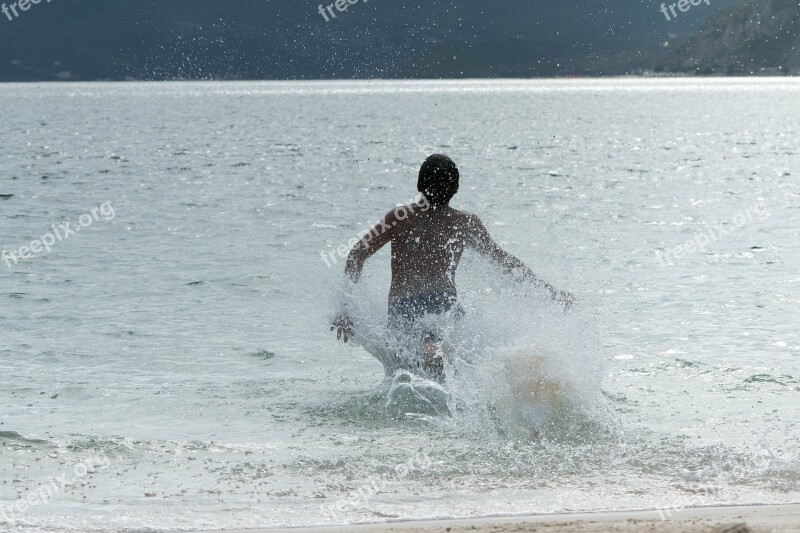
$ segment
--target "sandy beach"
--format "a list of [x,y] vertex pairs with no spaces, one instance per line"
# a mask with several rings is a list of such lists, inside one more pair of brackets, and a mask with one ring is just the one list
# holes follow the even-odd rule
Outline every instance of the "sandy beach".
[[290,532],[295,533],[340,533],[378,531],[386,533],[396,532],[403,533],[417,532],[422,533],[509,533],[537,531],[554,533],[569,532],[619,532],[623,533],[634,532],[665,533],[679,532],[730,533],[800,532],[800,505],[713,507],[680,510],[673,513],[673,517],[662,520],[655,511],[545,515],[536,516],[406,522],[306,528],[274,529],[258,529],[231,531],[226,533]]

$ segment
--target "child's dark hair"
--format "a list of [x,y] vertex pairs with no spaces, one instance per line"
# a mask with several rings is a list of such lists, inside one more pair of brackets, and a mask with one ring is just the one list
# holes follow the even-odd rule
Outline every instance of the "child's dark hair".
[[457,192],[459,188],[459,172],[457,166],[448,156],[441,154],[434,154],[427,158],[420,169],[418,181],[418,191],[422,193],[430,204],[434,206],[446,205]]

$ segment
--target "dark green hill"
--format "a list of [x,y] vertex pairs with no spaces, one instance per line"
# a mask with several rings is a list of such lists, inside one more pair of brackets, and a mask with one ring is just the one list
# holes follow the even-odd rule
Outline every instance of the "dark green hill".
[[800,72],[800,2],[796,0],[745,0],[714,15],[702,26],[698,34],[679,49],[658,63],[659,70],[705,74],[749,75],[754,74],[796,74]]
[[662,43],[688,37],[705,16],[734,0],[717,0],[712,7],[702,5],[678,20],[667,22],[653,0],[445,0],[360,0],[328,23],[319,13],[319,1],[293,0],[54,0],[42,1],[12,21],[0,14],[0,81],[74,79],[257,79],[510,77],[622,74],[651,66],[665,52]]

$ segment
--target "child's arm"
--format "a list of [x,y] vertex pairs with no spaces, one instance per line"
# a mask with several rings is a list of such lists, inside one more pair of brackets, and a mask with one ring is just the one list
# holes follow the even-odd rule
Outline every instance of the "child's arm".
[[[394,228],[397,222],[396,211],[392,210],[357,243],[353,247],[348,256],[345,268],[345,276],[349,282],[346,287],[346,291],[352,291],[353,287],[360,279],[365,261],[377,252],[384,246],[391,241]],[[343,312],[333,323],[330,329],[337,332],[337,340],[343,339],[346,344],[354,334],[352,320]]]
[[391,241],[394,227],[398,221],[394,210],[389,213],[362,238],[359,242],[355,244],[349,254],[346,262],[345,273],[346,277],[354,284],[358,283],[366,260],[377,252],[384,246]]
[[564,291],[557,291],[553,286],[541,279],[528,267],[521,261],[501,248],[493,239],[480,219],[476,215],[471,215],[469,237],[467,243],[475,250],[488,257],[508,274],[521,279],[532,282],[537,287],[544,288],[550,292],[552,299],[564,302],[568,308],[575,302],[574,295]]

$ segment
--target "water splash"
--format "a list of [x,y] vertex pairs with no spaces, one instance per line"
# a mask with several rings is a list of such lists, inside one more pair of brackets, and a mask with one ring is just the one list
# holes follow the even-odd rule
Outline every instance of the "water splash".
[[445,417],[441,422],[471,432],[515,437],[523,440],[538,439],[588,438],[596,424],[613,427],[615,421],[599,386],[603,370],[598,331],[590,314],[579,308],[566,313],[561,305],[535,289],[504,279],[494,280],[488,274],[485,278],[486,290],[465,292],[460,300],[467,314],[460,320],[454,320],[452,315],[428,316],[423,319],[425,329],[435,328],[440,334],[444,355],[444,379],[440,385],[425,375],[419,342],[411,336],[398,336],[388,330],[383,305],[373,286],[357,286],[352,293],[343,291],[342,308],[353,320],[356,333],[355,342],[383,363],[386,379],[381,389],[387,394],[387,414],[393,418],[403,414]]

